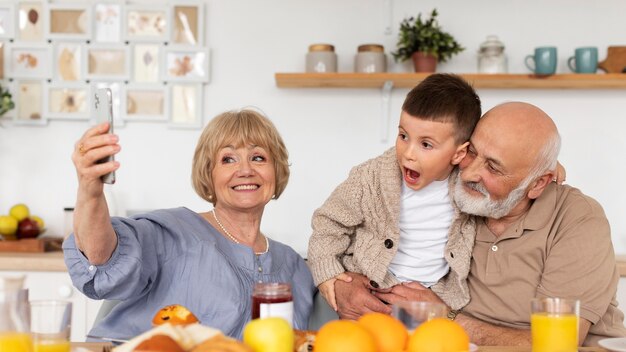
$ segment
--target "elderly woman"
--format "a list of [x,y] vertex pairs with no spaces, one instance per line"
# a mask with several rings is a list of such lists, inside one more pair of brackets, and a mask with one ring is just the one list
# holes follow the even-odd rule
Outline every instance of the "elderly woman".
[[178,304],[186,306],[203,324],[218,328],[228,335],[241,339],[243,327],[251,318],[251,295],[256,282],[291,282],[294,303],[293,328],[305,329],[311,308],[314,287],[311,275],[303,259],[290,247],[270,239],[260,229],[264,207],[272,199],[277,199],[285,188],[289,177],[288,154],[281,137],[269,119],[254,111],[243,110],[220,114],[208,124],[200,137],[194,155],[192,173],[193,186],[200,197],[213,204],[212,211],[197,213],[184,207],[160,210],[129,218],[110,217],[108,211],[100,176],[119,168],[119,162],[96,163],[101,159],[119,152],[118,136],[107,133],[107,122],[89,129],[76,144],[72,159],[77,171],[79,184],[74,221],[74,232],[64,243],[65,261],[75,286],[90,298],[122,300],[89,334],[117,338],[130,338],[152,328],[152,318],[159,309],[167,305]]

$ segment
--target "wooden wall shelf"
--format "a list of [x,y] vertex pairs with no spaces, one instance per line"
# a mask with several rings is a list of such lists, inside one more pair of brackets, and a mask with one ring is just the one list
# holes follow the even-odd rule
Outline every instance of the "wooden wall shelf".
[[[459,74],[471,83],[476,88],[499,89],[626,89],[626,74],[560,74],[545,76],[541,76],[526,74]],[[276,84],[280,88],[383,88],[386,82],[392,82],[394,88],[412,88],[430,74],[426,73],[376,73],[372,74],[356,73],[275,73]]]

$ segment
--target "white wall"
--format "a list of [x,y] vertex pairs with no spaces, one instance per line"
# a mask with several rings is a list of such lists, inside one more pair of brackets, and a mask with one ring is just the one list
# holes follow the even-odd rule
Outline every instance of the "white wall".
[[[475,51],[488,34],[497,34],[505,42],[511,73],[527,73],[522,60],[535,46],[556,45],[559,52],[559,72],[568,72],[565,62],[577,46],[596,45],[603,60],[608,45],[626,45],[626,3],[620,0],[476,1],[392,0],[392,35],[384,35],[386,0],[327,0],[309,1],[287,0],[210,0],[208,4],[207,44],[212,50],[212,80],[206,91],[206,120],[225,110],[256,105],[271,117],[283,135],[291,154],[292,176],[284,196],[266,207],[263,229],[270,237],[288,243],[301,253],[305,253],[310,232],[310,216],[354,165],[378,154],[392,145],[401,104],[409,89],[394,89],[392,96],[392,120],[389,124],[389,142],[380,142],[380,91],[373,89],[277,89],[274,79],[274,72],[303,72],[306,49],[310,43],[327,42],[334,44],[339,57],[339,71],[351,71],[357,45],[365,43],[382,43],[388,53],[395,48],[398,25],[402,18],[437,7],[443,27],[457,38],[468,50],[438,68],[442,72],[470,73],[476,71]],[[523,100],[538,105],[555,119],[563,138],[561,161],[568,170],[567,181],[599,200],[604,207],[612,226],[616,252],[626,253],[626,192],[624,186],[626,140],[622,135],[626,125],[626,99],[624,90],[485,90],[479,90],[485,111],[498,103],[508,100]],[[73,205],[77,183],[70,156],[75,142],[89,125],[85,122],[52,121],[47,127],[21,127],[3,121],[0,130],[0,213],[6,213],[13,203],[24,202],[47,221],[49,233],[60,234],[63,228],[63,207]],[[171,130],[160,124],[129,123],[118,130],[123,150],[119,156],[122,166],[118,173],[118,183],[112,188],[120,209],[150,209],[185,205],[198,212],[210,209],[191,189],[189,172],[193,150],[199,131]],[[390,71],[405,72],[411,69],[407,64],[396,64],[390,60]]]

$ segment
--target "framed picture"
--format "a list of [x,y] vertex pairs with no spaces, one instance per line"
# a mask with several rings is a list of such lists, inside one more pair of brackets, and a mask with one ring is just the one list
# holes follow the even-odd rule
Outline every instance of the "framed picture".
[[75,42],[60,42],[55,45],[54,63],[55,61],[54,71],[56,76],[55,79],[62,81],[77,81],[82,79],[83,72],[82,71],[83,44]]
[[136,82],[158,82],[159,80],[161,55],[160,54],[160,50],[161,46],[157,44],[135,44],[133,47],[133,80]]
[[184,45],[190,45],[199,46],[203,45],[204,29],[204,7],[202,3],[196,2],[192,2],[188,3],[175,3],[172,7],[172,34],[171,42],[175,44]]
[[168,85],[170,90],[170,99],[169,126],[176,128],[198,128],[202,127],[203,121],[203,86],[199,83],[176,83]]
[[[113,105],[112,109],[115,128],[123,127],[125,123],[123,118],[121,109],[122,103],[122,88],[123,84],[119,82],[96,82],[92,84],[90,96],[92,97],[95,93],[96,89],[103,88],[107,88],[111,89],[112,95],[112,101]],[[90,114],[92,123],[95,124],[96,123],[93,104],[90,103]]]
[[121,3],[96,3],[94,7],[94,20],[95,32],[94,39],[98,42],[120,42],[121,39],[123,8]]
[[83,5],[76,3],[71,4],[48,4],[49,25],[46,28],[46,38],[54,39],[58,38],[69,39],[91,39],[91,12],[88,5]]
[[112,45],[92,45],[86,47],[84,66],[86,69],[85,76],[87,79],[106,80],[128,80],[130,68],[130,58],[128,46]]
[[42,41],[44,37],[44,24],[46,21],[45,14],[43,10],[43,3],[40,1],[28,1],[26,2],[19,2],[18,9],[18,39],[24,41]]
[[166,85],[134,85],[126,85],[122,101],[123,117],[125,121],[167,121],[168,101]]
[[16,17],[14,13],[14,5],[10,3],[0,3],[0,38],[13,38],[16,25],[15,24],[15,19]]
[[168,22],[170,18],[169,13],[169,8],[162,6],[149,6],[151,7],[130,5],[126,7],[125,18],[125,40],[132,41],[169,42],[169,37],[170,25]]
[[45,101],[45,91],[43,81],[36,80],[15,81],[14,99],[16,110],[14,117],[14,123],[19,124],[44,125],[47,121],[43,113],[43,109]]
[[32,78],[51,79],[51,49],[49,46],[32,44],[32,45],[15,44],[8,47],[9,53],[6,64],[5,71],[10,78]]
[[81,84],[51,84],[47,85],[47,94],[45,114],[49,119],[72,119],[87,120],[89,117],[88,113],[89,99],[89,88]]
[[161,78],[165,81],[190,81],[207,83],[209,80],[209,52],[208,48],[169,47],[165,49],[163,77]]
[[0,42],[0,80],[3,79],[4,79],[4,55],[6,46],[5,42]]

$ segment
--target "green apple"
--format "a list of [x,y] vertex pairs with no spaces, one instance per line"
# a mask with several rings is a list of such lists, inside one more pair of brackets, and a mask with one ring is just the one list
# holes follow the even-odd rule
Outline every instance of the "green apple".
[[255,319],[249,322],[245,327],[243,333],[243,342],[250,347],[256,352],[292,352],[294,347],[294,333],[292,328],[285,319],[276,317],[269,317],[271,318]]

